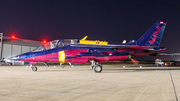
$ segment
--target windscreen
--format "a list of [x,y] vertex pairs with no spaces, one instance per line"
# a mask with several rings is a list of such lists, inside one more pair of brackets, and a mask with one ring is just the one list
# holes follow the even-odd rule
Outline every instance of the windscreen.
[[55,40],[48,42],[46,43],[48,44],[44,44],[32,51],[34,52],[46,50],[55,48],[56,47],[62,47],[72,44],[76,44],[78,40],[79,39],[65,39],[61,40]]
[[41,44],[41,46],[33,50],[32,52],[36,52],[45,50],[45,49]]

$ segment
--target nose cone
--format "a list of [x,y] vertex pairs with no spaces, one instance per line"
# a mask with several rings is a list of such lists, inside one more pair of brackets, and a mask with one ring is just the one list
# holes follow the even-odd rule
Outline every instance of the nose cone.
[[9,60],[20,60],[21,55],[16,55],[18,56],[14,56],[7,59]]
[[8,58],[8,60],[18,60],[16,61],[20,60],[19,61],[26,58],[30,56],[31,52],[27,52],[29,53],[26,53],[18,55]]
[[17,56],[13,56],[13,57],[8,58],[8,60],[16,60],[17,58]]

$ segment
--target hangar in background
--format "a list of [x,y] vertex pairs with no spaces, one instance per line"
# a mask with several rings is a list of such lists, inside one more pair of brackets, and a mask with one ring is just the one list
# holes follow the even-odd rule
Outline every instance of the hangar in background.
[[[5,60],[10,57],[20,54],[24,53],[29,52],[35,49],[44,43],[41,42],[39,41],[28,40],[24,39],[14,38],[5,36],[4,37],[2,33],[0,33],[0,58],[1,60]],[[24,65],[24,62],[15,61],[11,61],[13,65]]]

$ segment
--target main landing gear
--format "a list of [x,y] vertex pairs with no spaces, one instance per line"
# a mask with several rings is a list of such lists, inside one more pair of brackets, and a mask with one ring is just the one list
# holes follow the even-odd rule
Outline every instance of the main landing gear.
[[90,67],[92,68],[90,69],[93,69],[95,73],[100,73],[102,70],[102,65],[97,63],[94,62],[96,61],[91,60],[93,61],[89,61],[92,63]]

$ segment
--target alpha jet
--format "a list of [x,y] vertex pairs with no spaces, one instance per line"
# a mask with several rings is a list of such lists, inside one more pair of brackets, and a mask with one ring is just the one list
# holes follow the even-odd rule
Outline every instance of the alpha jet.
[[[63,68],[63,63],[82,64],[89,62],[91,63],[91,68],[95,71],[93,72],[100,73],[102,70],[102,65],[99,63],[110,61],[115,61],[131,59],[133,57],[145,55],[155,55],[159,52],[161,52],[165,50],[167,48],[163,47],[159,47],[167,22],[166,20],[162,20],[160,19],[142,36],[137,40],[138,41],[133,40],[127,43],[117,43],[95,40],[97,41],[90,40],[86,40],[87,36],[82,39],[78,40],[79,39],[68,39],[56,40],[49,42],[47,46],[43,45],[33,51],[26,53],[14,56],[8,59],[12,60],[23,61],[29,61],[31,65],[32,64],[38,62],[43,62],[47,65],[48,62],[59,62]],[[37,71],[37,67],[32,65],[31,66],[33,71]]]

